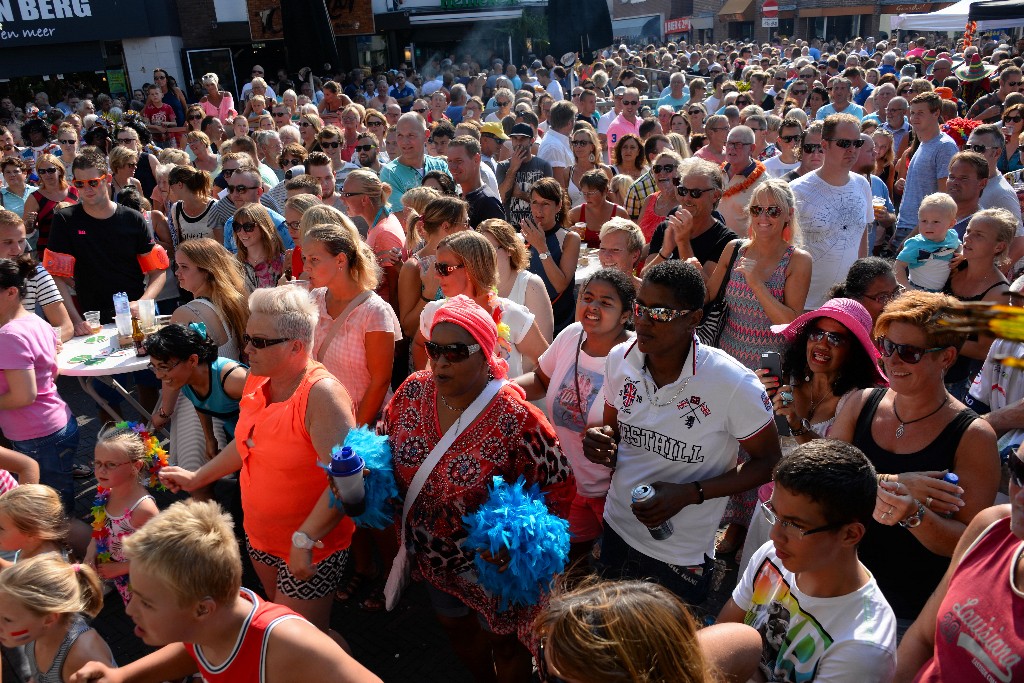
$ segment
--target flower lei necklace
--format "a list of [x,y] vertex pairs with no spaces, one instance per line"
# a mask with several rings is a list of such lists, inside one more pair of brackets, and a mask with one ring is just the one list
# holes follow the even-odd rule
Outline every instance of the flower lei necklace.
[[[158,476],[159,471],[167,465],[167,452],[162,448],[158,439],[147,431],[144,424],[124,421],[115,425],[116,429],[135,432],[145,445],[145,453],[143,460],[147,477],[144,483],[147,487],[166,491]],[[111,561],[111,531],[107,524],[107,513],[106,506],[110,498],[110,490],[97,486],[97,495],[92,506],[92,537],[96,542],[96,562],[99,564]],[[114,580],[127,583],[127,576],[121,576]]]
[[[744,192],[756,183],[766,171],[765,166],[760,161],[754,160],[755,168],[742,182],[731,186],[726,189],[723,194],[723,199],[731,197]],[[723,172],[727,164],[722,164]]]

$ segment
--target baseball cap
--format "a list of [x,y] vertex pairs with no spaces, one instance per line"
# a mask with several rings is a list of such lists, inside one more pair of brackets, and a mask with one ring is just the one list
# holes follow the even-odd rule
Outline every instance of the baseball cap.
[[483,124],[480,130],[481,134],[490,134],[502,140],[508,140],[509,138],[505,133],[501,123],[499,122],[489,122]]
[[626,89],[624,86],[620,86],[614,89],[613,94],[616,97],[621,97],[625,95]]
[[533,69],[537,69],[542,67],[543,65],[541,61],[542,60],[536,59],[531,63],[531,68]]
[[514,136],[534,137],[535,133],[533,129],[529,124],[523,123],[516,123],[513,127],[509,135]]

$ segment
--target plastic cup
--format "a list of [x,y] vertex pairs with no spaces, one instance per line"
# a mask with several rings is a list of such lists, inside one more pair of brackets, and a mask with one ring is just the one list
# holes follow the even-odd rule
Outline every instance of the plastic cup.
[[156,304],[155,300],[149,299],[140,299],[138,303],[139,315],[139,323],[143,330],[146,330],[155,327],[156,321]]
[[94,334],[100,332],[101,328],[101,313],[98,311],[87,311],[84,315],[85,321],[89,324],[91,332]]

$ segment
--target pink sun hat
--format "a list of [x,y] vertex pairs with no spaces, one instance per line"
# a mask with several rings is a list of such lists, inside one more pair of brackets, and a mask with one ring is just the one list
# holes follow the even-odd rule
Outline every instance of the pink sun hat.
[[854,335],[870,358],[880,381],[889,382],[877,364],[881,356],[871,338],[872,321],[870,314],[864,306],[855,300],[847,298],[832,298],[816,310],[804,313],[788,324],[771,326],[772,332],[782,335],[788,342],[793,342],[802,332],[807,323],[822,317],[830,318],[840,323]]

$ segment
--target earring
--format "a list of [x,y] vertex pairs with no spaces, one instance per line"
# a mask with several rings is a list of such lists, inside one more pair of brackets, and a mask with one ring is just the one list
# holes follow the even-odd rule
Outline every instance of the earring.
[[495,377],[493,373],[493,369],[489,366],[488,367],[487,375],[488,381],[492,381],[496,378]]
[[589,160],[591,163],[595,162],[596,158],[594,154],[592,152],[589,156]]

